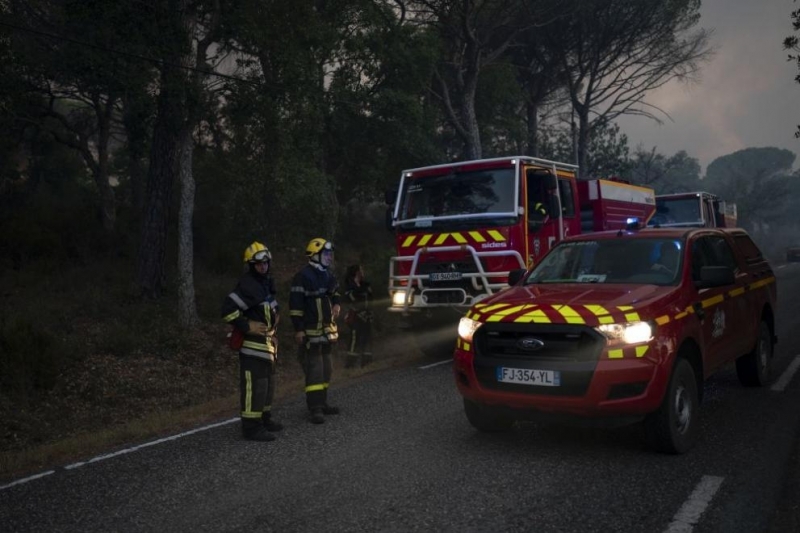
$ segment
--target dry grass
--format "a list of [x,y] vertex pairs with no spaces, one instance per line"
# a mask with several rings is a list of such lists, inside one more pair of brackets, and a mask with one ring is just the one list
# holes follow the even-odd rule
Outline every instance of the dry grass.
[[[220,303],[235,282],[235,276],[198,273],[196,281],[198,306],[203,323],[191,333],[179,330],[174,315],[176,303],[171,295],[155,302],[140,299],[130,281],[134,278],[132,263],[124,259],[61,268],[0,272],[0,448],[0,480],[10,480],[97,455],[114,448],[184,431],[210,421],[233,417],[238,413],[238,357],[225,346],[226,327],[218,318]],[[356,378],[364,373],[404,363],[421,355],[387,333],[375,335],[376,362],[366,369],[343,369],[336,360],[334,383]],[[278,367],[276,404],[286,394],[302,394],[302,372],[293,354],[291,328],[284,324],[278,331],[282,347]],[[292,256],[284,258],[274,251],[282,319],[289,323],[286,297],[290,276],[303,263]],[[397,331],[394,315],[385,315],[384,332]]]
[[[71,431],[55,422],[50,422],[51,427],[63,437],[39,443],[23,438],[25,444],[5,451],[0,457],[0,480],[8,481],[95,456],[119,447],[178,433],[207,423],[237,416],[238,410],[238,395],[234,363],[230,368],[222,369],[229,393],[198,404],[170,410],[169,405],[182,401],[176,397],[184,395],[164,382],[161,392],[151,391],[159,400],[139,417],[128,421],[95,426],[88,424],[84,430]],[[343,368],[341,357],[336,357],[334,363],[334,383],[341,384],[369,373],[408,364],[420,358],[421,354],[416,350],[401,346],[399,337],[385,337],[376,347],[377,358],[369,367],[347,369]],[[303,376],[299,366],[290,356],[291,361],[282,361],[276,380],[276,393],[275,404],[279,406],[282,399],[289,396],[303,394]],[[70,425],[69,420],[75,420],[75,413],[68,413],[64,419],[64,426]],[[106,416],[110,414],[108,408],[97,407]],[[66,401],[66,408],[72,402]]]

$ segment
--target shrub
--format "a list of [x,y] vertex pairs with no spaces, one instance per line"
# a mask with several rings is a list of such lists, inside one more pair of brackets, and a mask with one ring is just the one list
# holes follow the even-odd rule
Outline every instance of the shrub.
[[33,394],[38,390],[50,390],[56,385],[61,365],[61,347],[57,337],[36,327],[33,322],[25,319],[18,318],[0,323],[0,384],[8,396],[25,398]]

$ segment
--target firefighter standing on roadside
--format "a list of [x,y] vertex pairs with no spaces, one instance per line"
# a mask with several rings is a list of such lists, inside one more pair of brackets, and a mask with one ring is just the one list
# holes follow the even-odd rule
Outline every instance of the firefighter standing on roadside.
[[364,272],[361,265],[356,264],[348,267],[345,278],[345,297],[349,305],[346,322],[350,329],[350,339],[344,367],[355,367],[359,362],[362,367],[372,363],[371,340],[372,334],[373,316],[369,306],[372,299],[372,290],[370,284],[364,277]]
[[295,332],[295,339],[298,345],[300,362],[305,373],[305,390],[310,423],[319,424],[325,423],[324,415],[339,414],[339,408],[327,404],[327,394],[332,372],[332,346],[338,339],[338,331],[336,321],[340,311],[338,285],[335,277],[331,271],[334,249],[333,243],[322,238],[314,238],[307,244],[306,253],[309,261],[293,278],[290,296],[290,315]]
[[275,437],[272,432],[280,431],[284,426],[271,418],[271,410],[274,393],[274,378],[277,355],[277,342],[275,335],[278,319],[278,304],[274,297],[275,291],[274,283],[269,274],[271,255],[266,246],[259,242],[254,242],[244,251],[244,261],[247,265],[247,271],[240,279],[235,289],[226,297],[222,307],[222,319],[244,334],[244,339],[239,349],[240,371],[240,413],[244,438],[257,441],[272,441]]

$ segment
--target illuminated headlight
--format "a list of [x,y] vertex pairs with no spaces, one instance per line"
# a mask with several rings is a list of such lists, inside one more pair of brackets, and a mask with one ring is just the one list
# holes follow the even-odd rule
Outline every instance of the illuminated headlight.
[[[404,307],[406,304],[406,295],[409,294],[405,291],[397,291],[392,294],[392,305],[395,307]],[[413,303],[413,294],[410,294],[408,301],[409,305]]]
[[458,334],[461,339],[468,342],[472,342],[474,332],[483,324],[468,317],[461,317],[458,327]]
[[648,342],[653,339],[654,328],[649,322],[631,322],[633,323],[615,324],[605,324],[597,326],[595,329],[606,337],[609,345],[638,344]]

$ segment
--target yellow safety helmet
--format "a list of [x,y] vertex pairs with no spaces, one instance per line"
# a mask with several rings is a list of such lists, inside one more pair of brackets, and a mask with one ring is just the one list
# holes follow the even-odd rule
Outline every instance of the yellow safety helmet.
[[333,251],[334,249],[333,243],[322,238],[315,238],[308,242],[306,249],[306,254],[308,257],[312,257],[317,254],[323,250],[328,250]]
[[248,246],[244,252],[244,262],[250,263],[271,262],[271,254],[266,246],[258,241],[255,241]]
[[328,251],[332,254],[334,249],[333,243],[322,238],[315,238],[309,242],[306,248],[306,254],[311,262],[318,264],[324,268],[329,268],[332,264],[332,255],[328,256],[323,257],[322,252],[324,251]]

